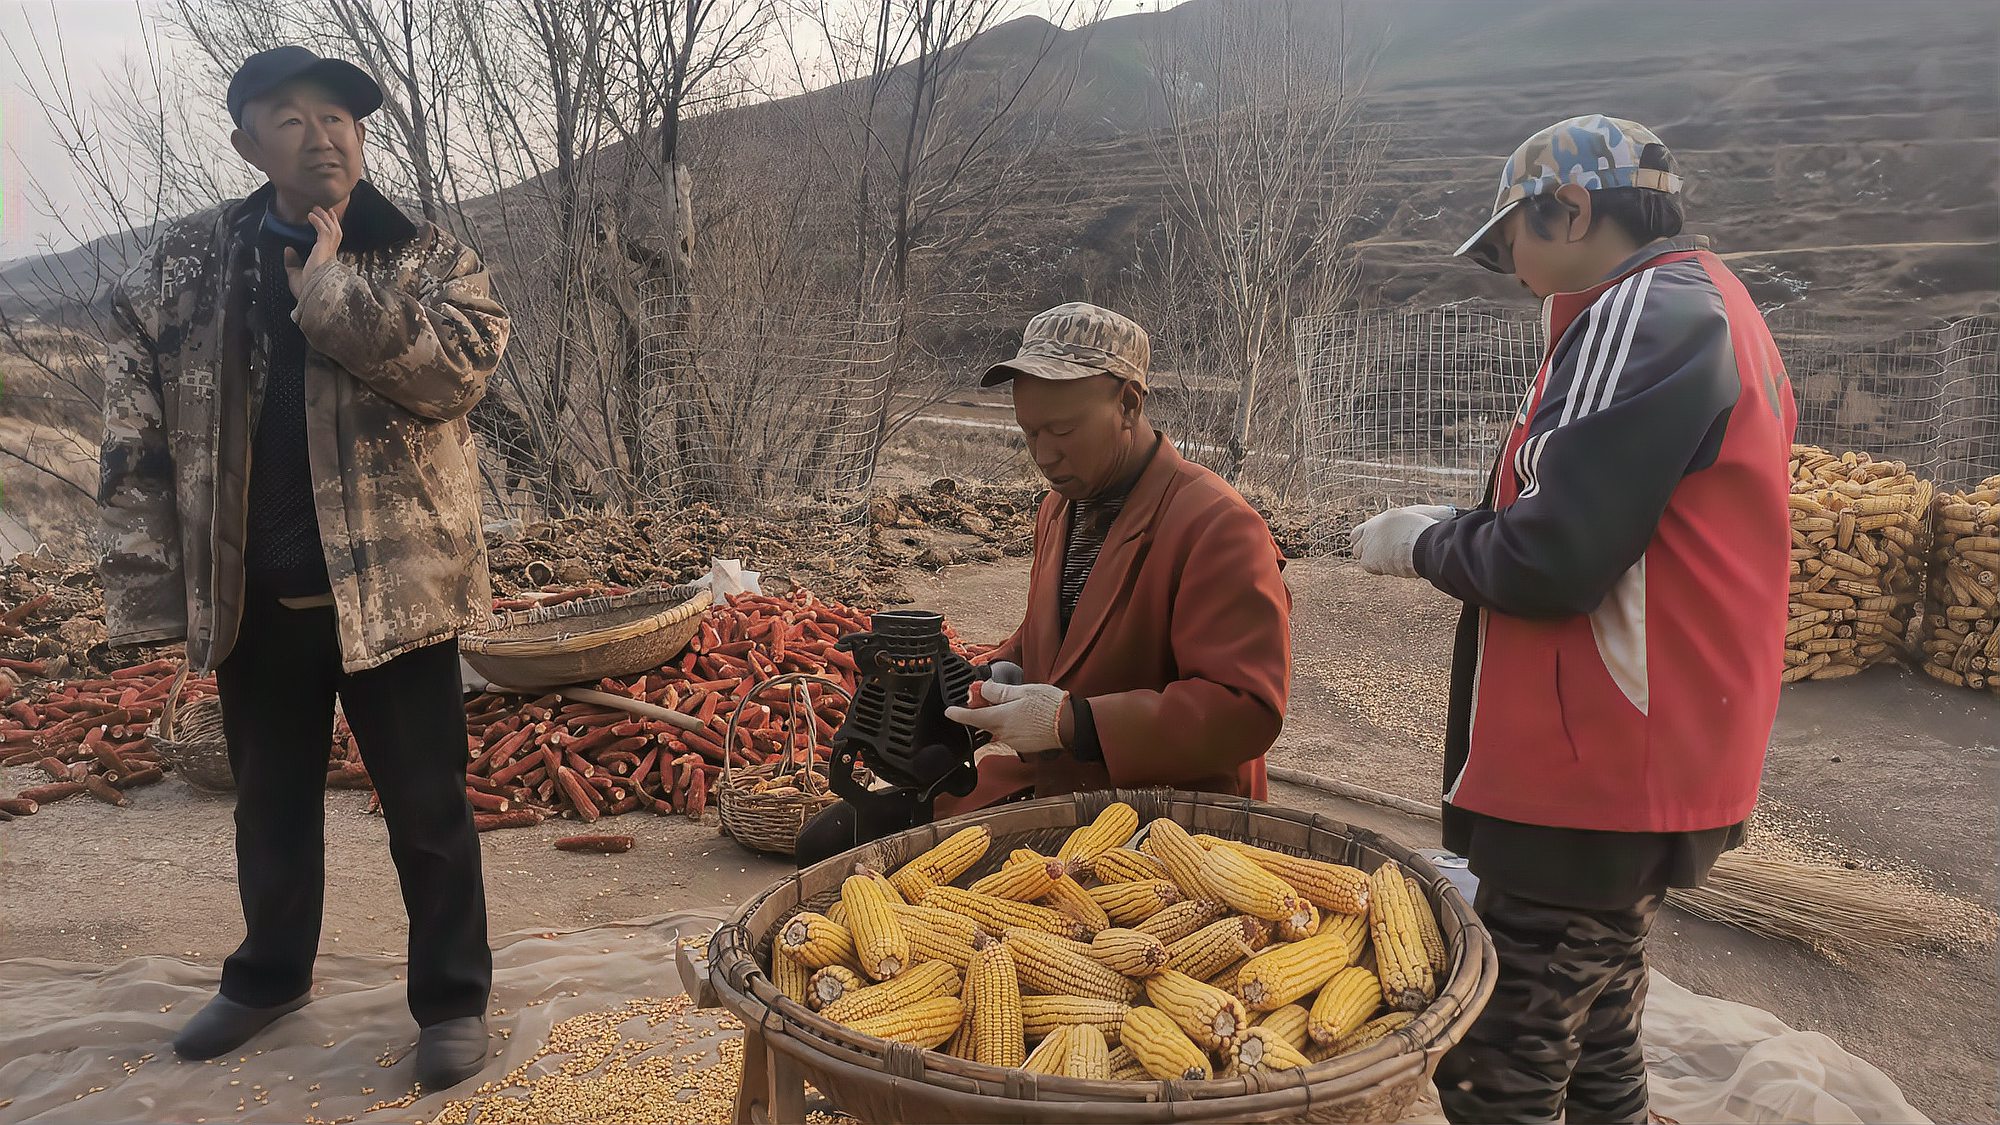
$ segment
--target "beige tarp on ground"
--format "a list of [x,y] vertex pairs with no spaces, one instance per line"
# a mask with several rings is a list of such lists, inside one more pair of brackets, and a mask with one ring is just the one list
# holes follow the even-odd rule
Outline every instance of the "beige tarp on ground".
[[[377,955],[333,954],[320,959],[315,1002],[271,1028],[246,1055],[198,1065],[173,1060],[166,1041],[214,990],[215,969],[164,957],[143,957],[110,967],[34,959],[0,962],[0,1122],[145,1122],[178,1121],[395,1122],[433,1119],[450,1101],[445,1094],[409,1099],[409,1052],[415,1038],[395,960]],[[1645,1018],[1654,1110],[1679,1122],[1924,1122],[1884,1073],[1819,1034],[1797,1032],[1763,1010],[1690,993],[1655,973]],[[673,935],[705,931],[713,919],[679,914],[564,934],[518,934],[499,941],[496,956],[496,1056],[481,1080],[496,1081],[529,1061],[528,1076],[557,1071],[566,1056],[534,1057],[561,1020],[623,1006],[633,997],[669,997],[680,991],[673,963]],[[663,1011],[655,1004],[621,1023],[599,1022],[594,1049],[626,1060],[653,1057],[657,1075],[681,1075],[712,1067],[733,1023],[722,1012]],[[548,1103],[523,1102],[510,1117],[526,1120],[552,1112]],[[652,1119],[688,1121],[709,1115],[655,1110]],[[1428,1100],[1408,1120],[1442,1121]]]

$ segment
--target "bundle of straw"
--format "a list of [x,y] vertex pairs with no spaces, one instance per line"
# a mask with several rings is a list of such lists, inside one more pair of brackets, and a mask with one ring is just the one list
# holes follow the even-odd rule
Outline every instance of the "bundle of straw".
[[[1753,849],[1723,853],[1702,888],[1669,890],[1667,902],[1700,917],[1766,937],[1801,943],[1836,961],[1844,955],[1933,947],[1966,947],[1992,942],[1997,921],[1992,913],[1974,904],[1873,871],[1805,862]],[[1267,771],[1273,779],[1435,820],[1441,819],[1441,808],[1333,778],[1273,765]]]

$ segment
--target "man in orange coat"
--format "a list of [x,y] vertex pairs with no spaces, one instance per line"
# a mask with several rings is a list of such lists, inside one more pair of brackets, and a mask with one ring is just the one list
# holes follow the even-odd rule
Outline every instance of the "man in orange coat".
[[1260,798],[1268,792],[1263,758],[1281,729],[1290,673],[1289,592],[1281,577],[1283,558],[1264,519],[1218,475],[1185,459],[1145,416],[1150,340],[1132,319],[1092,305],[1073,302],[1040,314],[1028,324],[1020,354],[986,372],[982,386],[1012,382],[1016,416],[1036,465],[1052,486],[1038,513],[1026,613],[1021,627],[987,659],[1021,665],[1024,684],[980,683],[980,707],[948,709],[951,718],[989,731],[1003,751],[982,759],[978,787],[966,798],[938,800],[940,818],[1031,792],[1038,797],[1110,787],[1167,786]]

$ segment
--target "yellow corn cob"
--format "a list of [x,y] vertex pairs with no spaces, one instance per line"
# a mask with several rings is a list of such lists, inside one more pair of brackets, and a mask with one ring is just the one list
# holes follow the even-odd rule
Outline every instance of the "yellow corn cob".
[[1361,914],[1366,912],[1369,878],[1367,874],[1353,867],[1300,857],[1236,841],[1217,841],[1246,856],[1323,910],[1339,914]]
[[855,971],[843,965],[832,965],[811,974],[806,1002],[815,1010],[820,1010],[846,996],[868,987],[869,983]]
[[1088,870],[1090,865],[1099,855],[1128,841],[1137,830],[1139,818],[1132,806],[1123,802],[1114,802],[1106,807],[1093,822],[1072,832],[1058,850],[1056,859],[1071,862],[1072,870]]
[[879,1016],[921,1001],[941,996],[958,996],[961,984],[959,972],[946,962],[930,961],[913,967],[889,981],[857,990],[827,1005],[821,1012],[824,1017],[835,1022],[849,1025]]
[[1140,850],[1160,861],[1169,870],[1169,876],[1188,898],[1206,898],[1224,902],[1223,896],[1204,880],[1202,865],[1205,853],[1179,825],[1162,817],[1153,821]]
[[1204,1080],[1212,1077],[1212,1069],[1206,1055],[1167,1014],[1154,1007],[1135,1007],[1128,1012],[1121,1027],[1121,1045],[1129,1049],[1150,1077],[1160,1080]]
[[1310,1010],[1304,1004],[1293,1003],[1264,1014],[1255,1025],[1281,1037],[1294,1048],[1303,1051],[1310,1042],[1309,1030]]
[[1153,936],[1131,929],[1107,928],[1098,932],[1091,942],[1090,951],[1092,956],[1107,967],[1125,976],[1142,979],[1164,968],[1168,956],[1165,944]]
[[1369,916],[1371,936],[1384,1000],[1394,1010],[1420,1011],[1436,994],[1435,982],[1402,871],[1393,861],[1385,861],[1371,877]]
[[1144,922],[1182,900],[1177,884],[1167,880],[1149,880],[1112,883],[1088,889],[1087,894],[1103,911],[1114,925],[1131,926]]
[[1415,879],[1406,875],[1405,882],[1408,889],[1421,940],[1434,976],[1441,977],[1447,967],[1447,950],[1434,911]]
[[960,830],[904,865],[904,870],[914,868],[933,882],[941,885],[953,882],[984,857],[990,845],[990,832],[985,826],[974,826]]
[[1340,933],[1327,933],[1260,953],[1248,961],[1238,975],[1235,991],[1251,1011],[1262,1012],[1280,1008],[1316,991],[1348,964],[1346,946]]
[[1131,1049],[1122,1045],[1111,1048],[1108,1057],[1111,1079],[1117,1081],[1145,1081],[1151,1077]]
[[774,947],[772,954],[772,980],[783,995],[797,1002],[810,1004],[812,997],[811,978],[813,973],[781,948]]
[[1281,879],[1263,868],[1240,852],[1227,847],[1219,847],[1206,853],[1201,866],[1201,876],[1233,910],[1274,922],[1297,918],[1301,920],[1311,904]]
[[1369,927],[1366,915],[1331,914],[1325,917],[1321,932],[1335,932],[1341,935],[1347,950],[1350,963],[1359,964],[1369,944]]
[[1187,900],[1167,907],[1131,927],[1156,937],[1169,946],[1220,919],[1227,913],[1227,908],[1216,900]]
[[1110,1079],[1109,1050],[1106,1038],[1098,1028],[1085,1024],[1071,1028],[1067,1038],[1064,1064],[1061,1072],[1064,1077],[1080,1079],[1105,1080]]
[[1343,1054],[1369,1046],[1406,1026],[1416,1018],[1415,1013],[1395,1012],[1370,1020],[1333,1045],[1333,1054]]
[[987,944],[974,953],[966,978],[966,998],[969,1009],[970,1057],[977,1062],[1003,1067],[1021,1067],[1025,1054],[1022,1026],[1022,1007],[1016,972],[1010,951],[1000,942],[989,939]]
[[1226,967],[1221,971],[1204,979],[1206,983],[1225,992],[1235,994],[1237,981],[1241,970],[1248,962],[1248,958],[1241,958]]
[[1311,1009],[1308,1030],[1313,1042],[1324,1044],[1336,1042],[1362,1025],[1381,1005],[1382,997],[1380,984],[1373,974],[1364,968],[1350,967],[1334,975],[1322,988]]
[[848,926],[847,911],[844,903],[837,898],[827,907],[823,916],[845,930]]
[[1078,940],[1086,940],[1090,936],[1083,924],[1050,908],[979,894],[953,887],[941,885],[928,893],[922,905],[951,911],[966,916],[991,934],[1000,934],[1010,927],[1028,928]]
[[938,881],[933,878],[922,869],[912,864],[906,864],[888,876],[889,881],[906,903],[919,903],[928,891],[938,885]]
[[818,969],[837,964],[852,964],[855,960],[856,951],[852,936],[848,930],[816,912],[802,912],[786,922],[779,935],[779,947],[808,969]]
[[962,940],[954,933],[928,927],[920,921],[906,922],[904,928],[913,965],[934,961],[950,964],[961,972],[965,971],[975,950],[974,942]]
[[1127,848],[1114,848],[1098,854],[1091,867],[1091,872],[1099,882],[1108,884],[1163,880],[1171,880],[1167,868],[1156,859],[1139,851]]
[[944,1044],[959,1030],[963,1017],[963,1003],[956,995],[922,1000],[887,1013],[849,1025],[850,1029],[858,1033],[930,1049]]
[[1253,1027],[1244,1032],[1239,1041],[1225,1053],[1225,1076],[1233,1077],[1247,1072],[1268,1072],[1302,1068],[1309,1065],[1309,1060],[1298,1048],[1270,1029]]
[[1209,1050],[1220,1050],[1234,1043],[1248,1024],[1248,1016],[1238,998],[1182,973],[1167,969],[1146,982],[1147,996],[1157,1008],[1168,1015],[1195,1043]]
[[959,1028],[941,1049],[945,1053],[959,1059],[972,1060],[972,1014],[970,1002],[963,994],[961,998],[964,1009]]
[[854,874],[867,877],[879,887],[892,905],[906,905],[907,901],[899,889],[886,876],[881,870],[865,862],[855,864]]
[[1303,899],[1303,911],[1277,922],[1275,933],[1276,938],[1281,941],[1294,942],[1315,936],[1323,928],[1324,918],[1317,906]]
[[1129,1002],[1138,993],[1139,984],[1100,964],[1091,957],[1089,946],[1042,932],[1015,927],[1005,931],[1005,941],[1014,957],[1022,992],[1043,995],[1081,996]]
[[841,897],[846,907],[859,965],[864,973],[875,980],[884,981],[896,976],[911,964],[908,941],[884,888],[865,875],[854,875],[843,881]]
[[1268,924],[1246,916],[1236,915],[1220,919],[1169,945],[1166,967],[1199,979],[1211,977],[1268,942]]
[[1027,1053],[1020,1068],[1029,1073],[1048,1075],[1058,1075],[1067,1058],[1067,1048],[1071,1027],[1065,1026],[1058,1028],[1042,1040],[1033,1051]]
[[1032,902],[1046,895],[1062,867],[1059,863],[1026,849],[1015,852],[1010,860],[998,870],[974,881],[969,888],[972,892],[1019,902]]
[[1042,898],[1043,903],[1080,922],[1093,934],[1112,925],[1108,912],[1095,901],[1071,876],[1064,874],[1053,881],[1048,891]]
[[913,934],[916,930],[925,928],[940,932],[970,945],[982,931],[976,922],[960,914],[947,910],[925,906],[898,905],[893,908],[906,933]]
[[1051,996],[1023,995],[1020,999],[1020,1016],[1018,1032],[1030,1039],[1044,1038],[1062,1028],[1078,1025],[1091,1025],[1113,1042],[1117,1042],[1124,1017],[1131,1007],[1125,1002],[1074,996]]

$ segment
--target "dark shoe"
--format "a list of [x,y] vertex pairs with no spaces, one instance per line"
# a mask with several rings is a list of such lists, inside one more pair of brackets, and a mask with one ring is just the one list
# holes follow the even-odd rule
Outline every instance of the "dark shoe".
[[219,995],[214,998],[183,1027],[173,1041],[173,1049],[180,1058],[192,1061],[208,1060],[235,1051],[277,1019],[305,1005],[311,996],[308,992],[286,1003],[270,1007],[253,1007],[241,1004]]
[[488,1060],[489,1036],[484,1016],[471,1016],[442,1021],[422,1028],[415,1054],[415,1076],[427,1094],[440,1092],[454,1087],[482,1070]]

